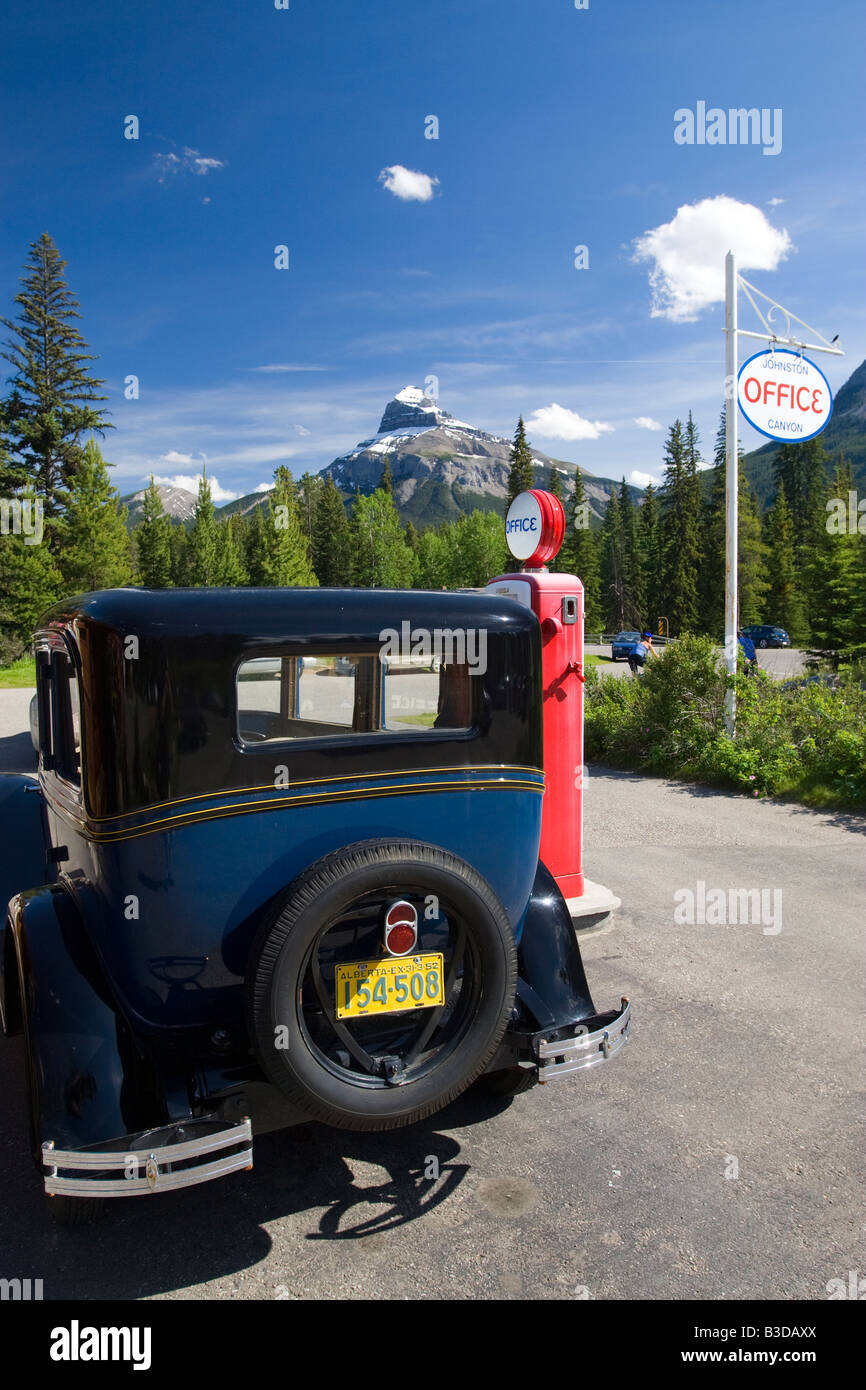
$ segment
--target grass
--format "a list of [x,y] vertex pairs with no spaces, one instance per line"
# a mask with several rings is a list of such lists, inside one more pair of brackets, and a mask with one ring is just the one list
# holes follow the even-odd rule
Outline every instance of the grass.
[[0,688],[22,688],[35,687],[36,683],[35,668],[35,660],[31,657],[23,657],[7,667],[0,669]]

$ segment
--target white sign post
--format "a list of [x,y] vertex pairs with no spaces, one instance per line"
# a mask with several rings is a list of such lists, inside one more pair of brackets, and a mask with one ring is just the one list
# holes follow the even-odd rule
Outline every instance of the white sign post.
[[[725,657],[728,674],[736,672],[738,637],[738,449],[737,406],[756,429],[773,439],[801,442],[814,437],[826,426],[832,412],[832,392],[822,372],[802,354],[806,351],[845,355],[818,332],[737,274],[734,253],[727,253],[725,265],[726,297],[726,538]],[[739,329],[737,297],[741,287],[765,329],[764,333]],[[767,342],[766,350],[748,359],[737,373],[739,336]],[[726,694],[725,715],[727,734],[733,736],[735,725],[735,694],[731,689]],[[808,343],[794,333],[794,323],[821,340]],[[777,314],[785,318],[785,333],[781,336],[772,325]],[[757,298],[768,306],[765,313],[758,305]]]

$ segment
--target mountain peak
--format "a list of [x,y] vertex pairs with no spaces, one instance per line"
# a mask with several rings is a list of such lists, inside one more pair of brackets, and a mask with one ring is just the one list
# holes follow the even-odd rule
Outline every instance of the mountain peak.
[[409,384],[395,395],[385,408],[379,427],[379,434],[389,433],[399,430],[432,428],[453,418],[438,406],[436,400],[426,395],[423,390]]

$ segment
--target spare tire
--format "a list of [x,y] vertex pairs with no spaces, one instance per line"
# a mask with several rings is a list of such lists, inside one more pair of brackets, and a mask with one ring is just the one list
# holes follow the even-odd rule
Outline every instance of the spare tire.
[[[256,1053],[267,1076],[294,1103],[321,1122],[352,1130],[384,1130],[415,1122],[446,1106],[482,1073],[496,1051],[513,1009],[517,978],[516,949],[508,916],[490,885],[470,865],[437,847],[413,841],[375,840],[353,845],[319,860],[292,884],[264,921],[252,948],[247,977],[247,1020]],[[417,910],[417,943],[404,958],[412,989],[406,1009],[395,1008],[391,985],[380,987],[378,1009],[362,1016],[337,1017],[338,966],[399,961],[384,950],[384,922],[388,909],[405,901]],[[441,958],[441,1001],[431,1005],[414,992],[417,974],[439,989],[435,967],[412,975],[413,963],[434,953]]]

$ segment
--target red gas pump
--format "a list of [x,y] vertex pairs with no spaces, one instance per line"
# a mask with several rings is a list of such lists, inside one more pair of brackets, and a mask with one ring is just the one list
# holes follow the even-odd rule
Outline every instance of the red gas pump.
[[554,876],[566,901],[582,898],[585,886],[582,865],[583,733],[583,661],[584,595],[581,580],[574,575],[549,573],[545,564],[558,553],[564,536],[565,516],[561,502],[552,494],[536,489],[518,495],[509,509],[506,521],[506,539],[513,556],[524,563],[522,570],[489,581],[487,591],[508,595],[530,607],[539,618],[542,636],[542,661],[545,783],[540,858]]

